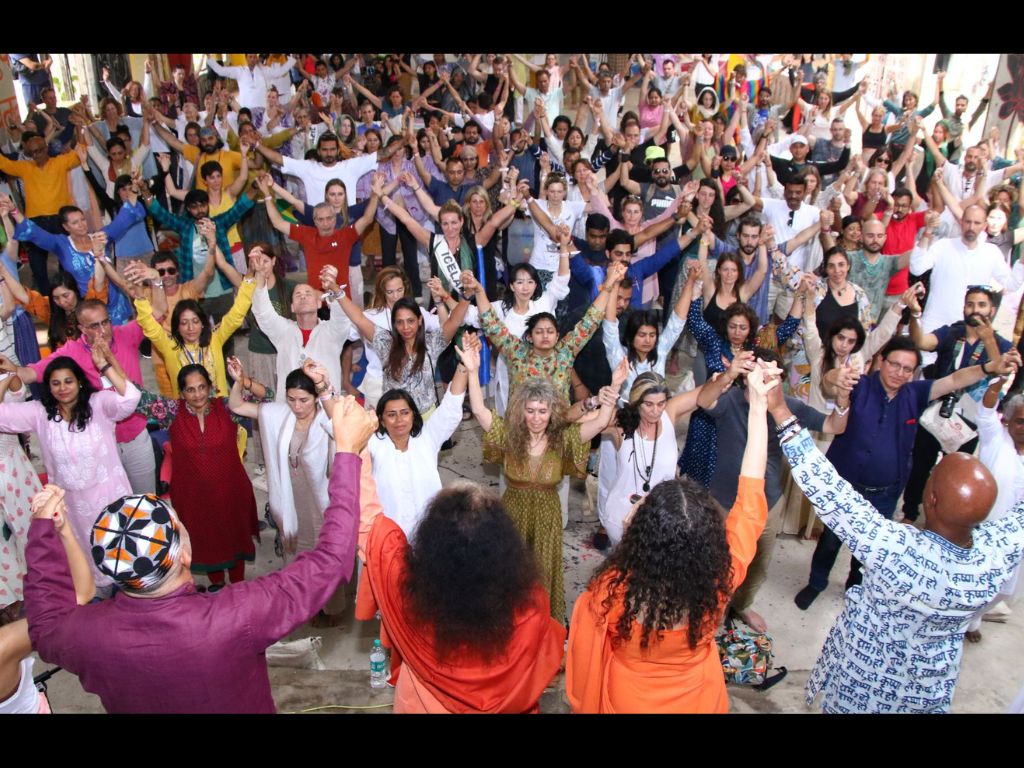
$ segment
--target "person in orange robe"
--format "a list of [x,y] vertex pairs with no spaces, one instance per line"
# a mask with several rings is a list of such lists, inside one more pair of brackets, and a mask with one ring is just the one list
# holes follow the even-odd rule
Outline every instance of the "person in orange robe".
[[382,514],[375,518],[365,545],[366,565],[357,601],[356,618],[371,620],[379,608],[382,625],[382,643],[392,649],[392,682],[396,680],[394,713],[537,713],[541,693],[560,669],[566,630],[550,616],[549,598],[537,579],[534,557],[519,536],[498,497],[470,483],[457,483],[436,494],[410,545],[400,527]]
[[728,701],[724,675],[714,635],[735,589],[742,583],[767,517],[764,477],[767,453],[767,400],[780,395],[780,369],[759,361],[746,376],[750,395],[747,444],[742,462],[737,499],[724,524],[718,507],[704,489],[687,479],[665,481],[656,486],[637,508],[623,538],[576,602],[571,622],[566,673],[566,693],[574,713],[727,713]]

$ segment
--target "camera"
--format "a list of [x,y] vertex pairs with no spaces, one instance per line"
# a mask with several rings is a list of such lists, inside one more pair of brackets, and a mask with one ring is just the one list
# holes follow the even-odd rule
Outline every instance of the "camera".
[[954,392],[943,397],[939,413],[940,417],[947,419],[953,415],[956,404],[959,398],[959,392]]

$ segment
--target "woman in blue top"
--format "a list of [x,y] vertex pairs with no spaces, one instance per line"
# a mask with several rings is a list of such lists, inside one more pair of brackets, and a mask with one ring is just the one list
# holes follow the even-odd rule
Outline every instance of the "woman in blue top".
[[[704,355],[708,375],[726,371],[734,356],[740,351],[754,349],[758,341],[758,317],[751,307],[741,302],[735,302],[725,310],[721,329],[712,327],[703,316],[703,297],[691,302],[687,324]],[[684,449],[679,460],[679,471],[707,487],[714,472],[717,453],[717,431],[715,422],[700,410],[691,416]],[[776,329],[774,341],[781,348],[799,328],[810,284],[806,280],[800,284],[789,315]]]
[[[17,223],[15,238],[21,241],[27,240],[57,255],[63,269],[74,277],[81,296],[88,292],[88,284],[94,273],[95,257],[92,252],[92,237],[99,233],[105,234],[108,241],[107,251],[109,255],[111,242],[116,242],[127,233],[132,226],[145,219],[146,213],[133,188],[125,194],[127,200],[112,222],[95,233],[89,233],[87,219],[79,208],[72,206],[62,207],[59,212],[66,235],[53,235],[22,215],[20,211],[12,211],[12,216]],[[127,323],[133,316],[131,301],[113,282],[109,287],[108,310],[111,321],[115,326]]]

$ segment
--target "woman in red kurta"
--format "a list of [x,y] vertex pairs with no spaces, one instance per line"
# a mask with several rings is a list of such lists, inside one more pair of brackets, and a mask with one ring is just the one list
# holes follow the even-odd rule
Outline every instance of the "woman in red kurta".
[[[244,579],[245,562],[255,560],[254,537],[258,537],[258,518],[253,488],[240,459],[237,438],[238,428],[223,398],[210,398],[213,388],[207,369],[200,365],[187,365],[178,373],[178,384],[183,400],[170,400],[145,392],[137,410],[168,427],[174,459],[174,470],[170,494],[173,507],[189,532],[192,549],[191,571],[206,574],[215,587],[223,586],[225,569],[233,583]],[[273,391],[267,390],[262,397],[273,400]]]
[[392,648],[392,681],[397,676],[394,711],[398,713],[537,713],[540,695],[560,669],[566,629],[551,618],[547,595],[538,582],[532,555],[523,543],[497,497],[467,482],[444,489],[433,500],[410,545],[400,527],[382,514],[375,519],[366,544],[366,573],[361,585],[356,618],[371,619],[380,609],[383,643]]
[[690,480],[668,480],[656,486],[637,509],[621,541],[576,603],[571,623],[566,674],[566,692],[574,713],[727,713],[728,697],[714,634],[735,589],[742,583],[767,517],[764,477],[767,451],[767,391],[778,386],[780,370],[759,365],[746,376],[750,399],[747,442],[741,469],[737,499],[724,524],[708,492]]

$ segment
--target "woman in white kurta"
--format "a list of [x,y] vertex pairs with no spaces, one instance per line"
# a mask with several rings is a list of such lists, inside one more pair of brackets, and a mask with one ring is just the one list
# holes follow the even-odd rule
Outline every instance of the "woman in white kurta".
[[[521,338],[525,332],[528,319],[539,313],[555,314],[557,303],[569,294],[569,251],[562,249],[559,255],[558,271],[544,290],[536,269],[527,262],[510,267],[509,288],[502,303],[493,305],[498,317],[514,336]],[[510,389],[508,368],[504,356],[499,356],[497,363],[497,380],[495,398],[496,411],[500,416],[504,416]],[[564,238],[568,240],[567,230]]]
[[370,438],[367,448],[372,458],[373,472],[384,514],[401,527],[407,538],[411,540],[429,502],[442,486],[438,468],[438,457],[442,444],[449,439],[462,420],[462,405],[466,391],[467,379],[465,368],[460,364],[446,393],[427,421],[423,420],[411,396],[403,390],[395,389],[384,393],[377,404],[379,426],[376,434]]
[[[637,310],[629,314],[626,329],[626,345],[622,344],[615,304],[609,301],[602,327],[602,336],[607,360],[611,370],[615,370],[622,360],[628,360],[627,378],[619,392],[621,396],[628,396],[638,375],[651,371],[664,379],[666,363],[672,349],[685,327],[685,320],[688,314],[696,281],[701,277],[701,271],[695,268],[690,270],[673,312],[669,316],[663,329],[659,334],[660,318],[656,312]],[[599,517],[604,518],[608,499],[618,482],[619,446],[609,433],[602,436],[599,454],[597,510]]]
[[730,384],[753,365],[753,352],[742,352],[733,359],[730,369],[700,387],[670,398],[668,388],[662,375],[648,371],[637,376],[629,392],[629,404],[618,411],[616,423],[605,431],[616,451],[615,482],[599,516],[613,547],[621,540],[625,523],[634,505],[647,495],[654,486],[661,482],[675,477],[678,454],[675,425],[679,419],[700,407],[710,408]]
[[[228,403],[231,410],[241,416],[258,419],[265,441],[265,455],[270,510],[280,534],[284,557],[289,561],[298,553],[314,550],[329,502],[328,482],[334,451],[332,444],[333,434],[329,412],[333,393],[326,368],[312,359],[307,359],[301,369],[293,370],[285,380],[285,402],[265,402],[274,396],[259,382],[254,382],[245,372],[237,358],[229,357],[226,366],[234,381]],[[312,622],[313,627],[338,626],[346,605],[345,584],[341,584]],[[362,472],[360,486],[361,510],[375,497],[375,484],[368,472]],[[243,399],[243,390],[263,397],[264,402],[248,402]]]

